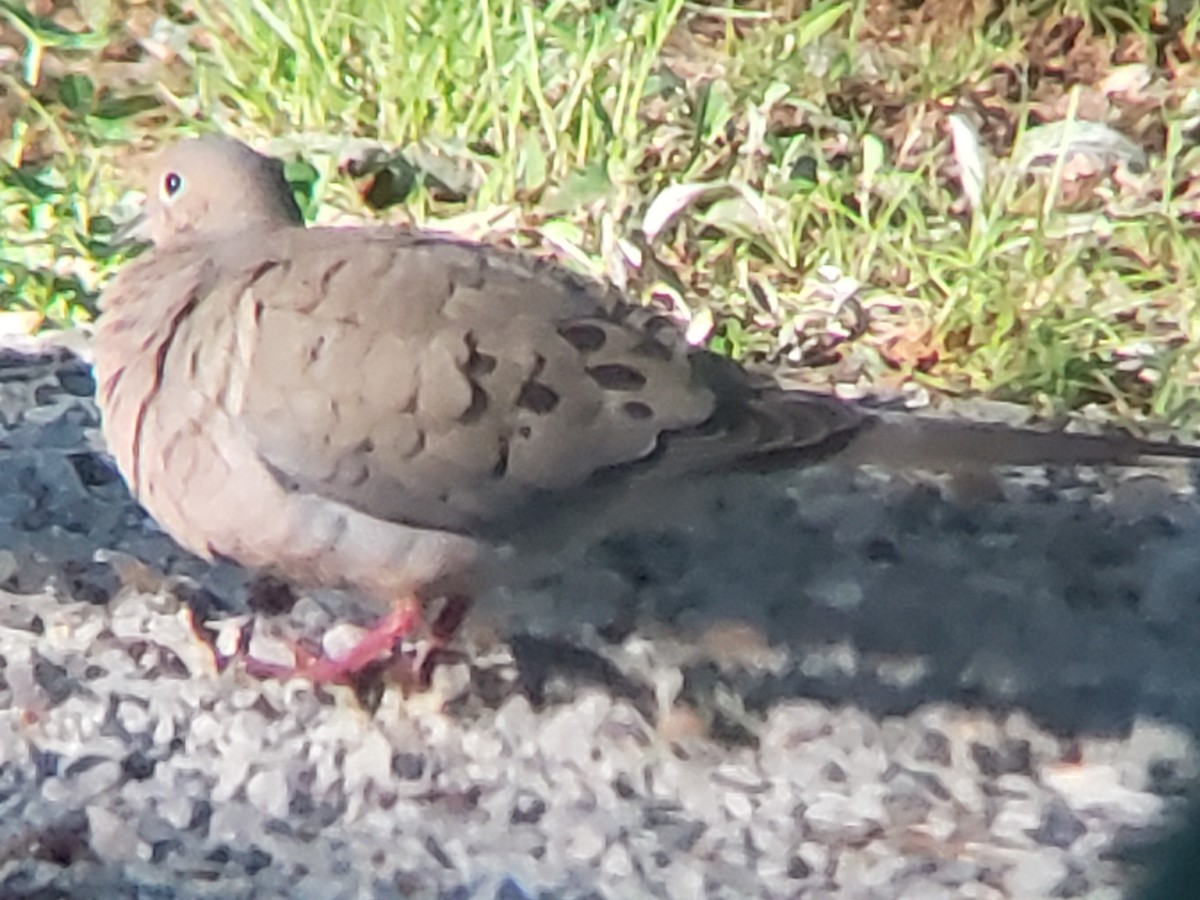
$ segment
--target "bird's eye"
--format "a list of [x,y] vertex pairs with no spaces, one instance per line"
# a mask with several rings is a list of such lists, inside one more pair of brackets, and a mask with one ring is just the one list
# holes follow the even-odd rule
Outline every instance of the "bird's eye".
[[181,176],[173,171],[165,175],[163,180],[162,187],[164,199],[168,199],[174,197],[182,188],[183,184],[183,180]]

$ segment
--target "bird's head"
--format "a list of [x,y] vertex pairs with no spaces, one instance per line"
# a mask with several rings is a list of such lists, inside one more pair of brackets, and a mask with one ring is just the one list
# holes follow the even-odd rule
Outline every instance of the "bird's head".
[[148,174],[145,203],[141,216],[124,229],[124,236],[149,240],[161,248],[183,240],[218,238],[256,230],[303,225],[303,218],[284,175],[281,161],[262,155],[230,137],[207,136],[178,142],[166,148],[154,159]]

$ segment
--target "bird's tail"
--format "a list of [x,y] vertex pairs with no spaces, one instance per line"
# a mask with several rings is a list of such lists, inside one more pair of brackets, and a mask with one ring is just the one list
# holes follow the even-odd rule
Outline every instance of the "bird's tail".
[[910,414],[884,413],[867,420],[840,454],[840,460],[851,465],[872,464],[893,468],[914,468],[938,470],[957,470],[1003,466],[1084,465],[1151,465],[1200,459],[1200,447],[1181,443],[1148,441],[1123,433],[1098,435],[939,418]]

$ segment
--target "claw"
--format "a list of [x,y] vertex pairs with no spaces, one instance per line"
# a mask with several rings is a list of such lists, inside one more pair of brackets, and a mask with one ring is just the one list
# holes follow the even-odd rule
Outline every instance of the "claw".
[[297,677],[306,679],[315,684],[337,683],[350,684],[371,664],[396,657],[396,668],[402,681],[409,681],[418,686],[427,686],[436,655],[459,625],[469,605],[464,597],[451,597],[431,626],[431,636],[417,652],[415,658],[399,659],[395,651],[402,640],[411,636],[422,626],[422,603],[416,597],[409,597],[397,603],[390,612],[375,623],[352,648],[336,657],[313,651],[299,641],[287,641],[295,660],[294,664],[288,665],[262,661],[248,655],[248,640],[243,640],[235,657],[229,659],[240,657],[247,671],[255,677],[286,679]]
[[296,661],[290,666],[264,662],[246,656],[245,662],[246,670],[256,677],[284,679],[294,677],[304,678],[315,684],[336,683],[349,683],[368,666],[393,654],[399,642],[413,634],[422,624],[421,605],[415,598],[407,598],[371,627],[357,644],[341,655],[334,657],[312,651],[297,641],[288,642]]
[[414,598],[409,598],[400,603],[372,627],[355,646],[345,653],[335,658],[325,655],[316,656],[309,654],[297,658],[295,674],[316,683],[348,683],[369,665],[392,654],[401,640],[412,635],[422,624],[421,604]]

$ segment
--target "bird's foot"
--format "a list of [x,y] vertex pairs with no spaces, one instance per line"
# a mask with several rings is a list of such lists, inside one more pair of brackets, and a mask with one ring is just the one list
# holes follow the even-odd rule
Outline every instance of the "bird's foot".
[[301,677],[315,684],[338,683],[352,683],[359,674],[370,665],[393,654],[399,642],[413,634],[422,624],[421,604],[414,597],[401,603],[369,629],[359,641],[347,651],[335,657],[322,653],[315,653],[298,642],[290,642],[296,663],[290,666],[256,660],[252,657],[246,657],[246,670],[257,677],[270,678]]
[[430,686],[434,667],[445,658],[446,646],[461,624],[470,608],[470,599],[460,595],[447,596],[437,615],[430,623],[429,636],[416,650],[414,655],[397,660],[389,668],[392,675],[405,690],[424,690]]

